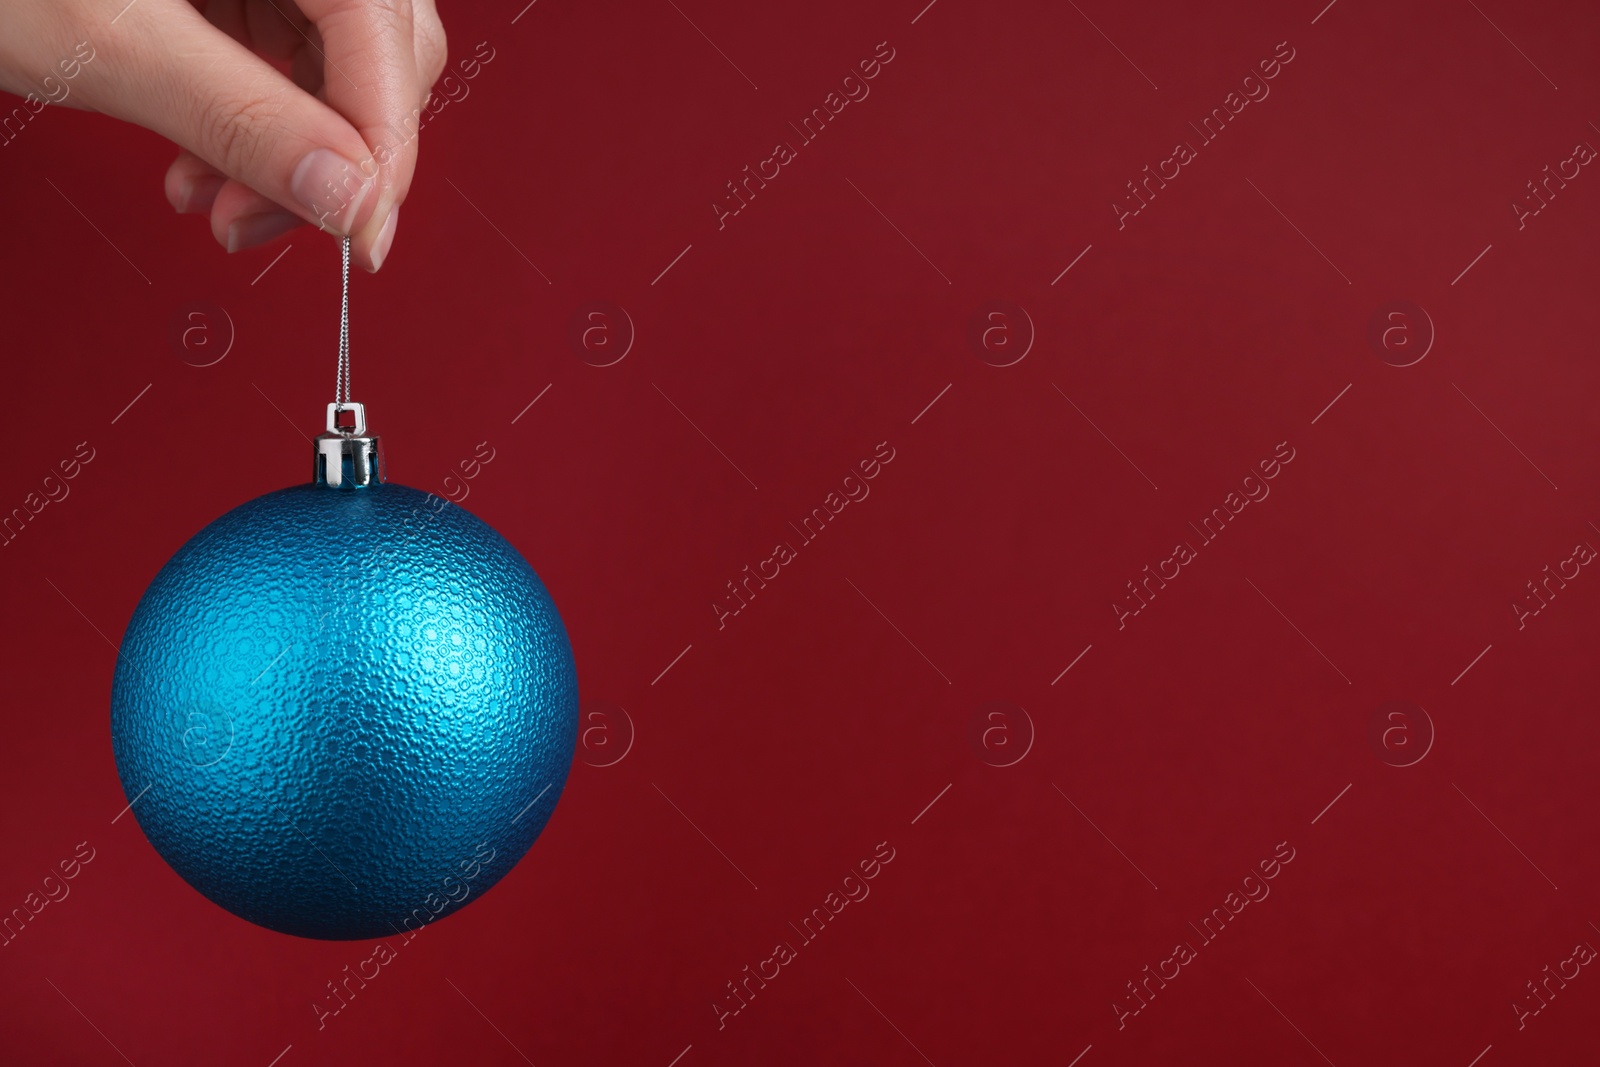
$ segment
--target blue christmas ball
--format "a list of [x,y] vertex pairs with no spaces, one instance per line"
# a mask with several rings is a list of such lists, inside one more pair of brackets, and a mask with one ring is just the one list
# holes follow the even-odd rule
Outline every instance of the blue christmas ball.
[[323,939],[375,938],[413,931],[481,896],[523,857],[545,825],[559,797],[575,750],[578,696],[573,654],[555,605],[535,572],[505,539],[468,511],[435,495],[379,480],[352,486],[348,459],[343,487],[314,483],[268,493],[218,518],[182,547],[154,578],[126,630],[114,678],[111,721],[116,766],[136,819],[158,852],[194,889],[240,917],[276,931]]

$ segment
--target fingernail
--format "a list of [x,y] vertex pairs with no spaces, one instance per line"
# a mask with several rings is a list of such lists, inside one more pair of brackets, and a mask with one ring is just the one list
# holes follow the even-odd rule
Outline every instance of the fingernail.
[[264,243],[305,223],[298,215],[282,210],[273,210],[240,217],[229,224],[227,236],[227,252],[232,253]]
[[373,263],[373,273],[380,269],[390,249],[397,227],[398,216],[400,208],[397,204],[390,211],[386,220],[372,246],[370,255]]
[[311,214],[320,227],[340,235],[350,235],[362,203],[375,184],[374,179],[363,175],[357,166],[329,149],[317,148],[307,153],[296,166],[290,182],[291,193]]
[[184,183],[179,195],[179,200],[175,207],[179,213],[205,214],[209,212],[226,179],[215,175],[202,175]]

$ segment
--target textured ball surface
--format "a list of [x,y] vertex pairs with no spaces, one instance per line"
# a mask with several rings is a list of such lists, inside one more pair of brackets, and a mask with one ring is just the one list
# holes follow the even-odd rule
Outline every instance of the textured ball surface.
[[538,577],[515,549],[481,519],[436,496],[391,483],[353,489],[300,485],[253,499],[206,526],[163,567],[142,598],[124,636],[112,691],[112,740],[118,772],[136,818],[158,852],[193,888],[244,919],[284,933],[327,939],[371,938],[414,930],[480,896],[525,854],[546,823],[561,793],[575,748],[578,694],[571,648],[556,608]]

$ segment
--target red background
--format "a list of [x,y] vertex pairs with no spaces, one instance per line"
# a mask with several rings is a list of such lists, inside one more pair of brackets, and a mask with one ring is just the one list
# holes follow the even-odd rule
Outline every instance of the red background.
[[[514,2],[446,8],[453,56],[488,41],[495,57],[427,127],[419,172],[388,267],[353,281],[354,390],[385,439],[392,479],[434,491],[484,440],[496,451],[463,502],[515,542],[546,580],[570,629],[584,698],[625,707],[637,738],[611,767],[626,723],[596,719],[553,820],[527,859],[488,896],[417,938],[320,1031],[312,1004],[374,945],[304,941],[255,928],[206,902],[161,862],[124,809],[106,729],[114,644],[156,568],[203,523],[250,497],[303,479],[333,378],[338,284],[335,244],[309,229],[232,258],[161,199],[169,145],[96,116],[49,108],[0,151],[6,370],[0,510],[18,506],[84,440],[96,457],[0,554],[6,739],[0,753],[0,910],[10,911],[84,840],[96,857],[0,954],[0,1059],[26,1064],[632,1063],[1007,1063],[1544,1064],[1593,1060],[1600,980],[1586,968],[1521,1029],[1511,1004],[1582,941],[1600,945],[1593,698],[1600,581],[1585,569],[1520,630],[1512,601],[1596,531],[1594,249],[1600,182],[1586,167],[1520,230],[1510,205],[1542,171],[1599,140],[1593,6],[1547,3],[1106,5],[828,2],[763,8],[717,0],[637,5]],[[710,604],[884,440],[896,458],[722,631]],[[1296,451],[1269,488],[1121,630],[1111,604],[1283,441]],[[723,1029],[711,1005],[882,841],[894,862]],[[711,203],[884,40],[895,59],[722,230]],[[1123,229],[1110,204],[1284,40],[1295,59]],[[1295,850],[1270,887],[1120,1030],[1114,1004],[1282,841]],[[568,340],[574,314],[599,299],[627,309],[638,338],[621,363],[592,367]],[[990,300],[1023,307],[1036,335],[1020,363],[991,366],[970,325]],[[235,334],[225,359],[202,369],[167,334],[193,300],[221,307]],[[1437,740],[1413,767],[1382,760],[1427,733],[1414,713],[1389,750],[1368,741],[1374,712],[1393,699],[1425,707]],[[1027,747],[1021,717],[975,748],[973,716],[995,699],[1026,708],[1034,743],[1011,767],[983,761]],[[1403,319],[1389,352],[1367,337],[1374,313],[1402,298],[1426,309]],[[1029,328],[1013,310],[997,335],[1022,350]]]

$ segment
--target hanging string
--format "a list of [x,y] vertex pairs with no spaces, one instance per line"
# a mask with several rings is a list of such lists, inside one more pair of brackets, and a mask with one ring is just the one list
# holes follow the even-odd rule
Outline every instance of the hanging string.
[[347,235],[341,239],[342,266],[342,294],[337,375],[336,382],[336,404],[346,404],[350,402],[349,314],[350,239]]

